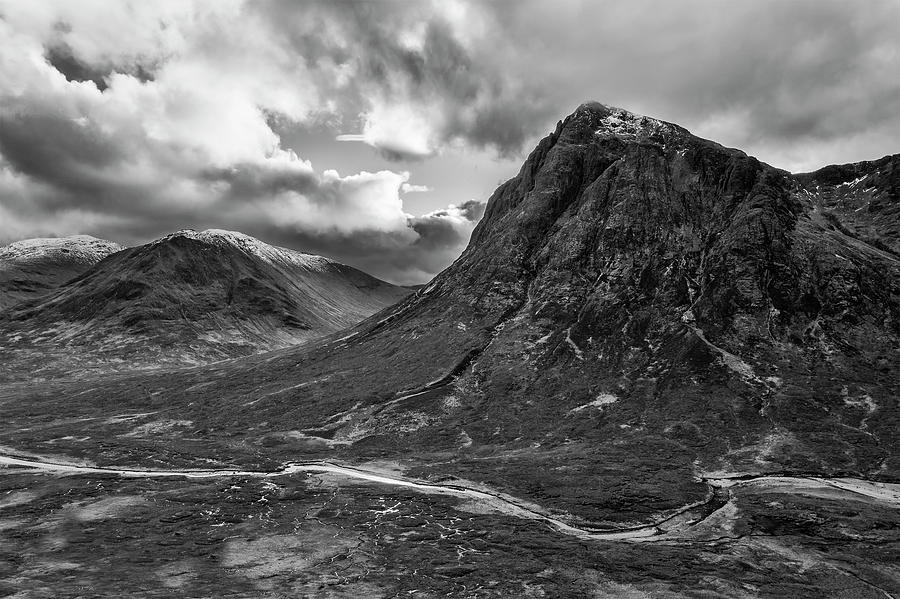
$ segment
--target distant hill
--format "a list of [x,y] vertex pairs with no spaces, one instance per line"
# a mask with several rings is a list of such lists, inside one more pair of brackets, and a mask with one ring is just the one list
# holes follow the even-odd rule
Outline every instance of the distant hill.
[[[99,261],[60,287],[12,306],[0,322],[0,335],[6,335],[5,349],[16,352],[12,364],[30,364],[29,356],[44,355],[42,363],[49,374],[85,367],[153,367],[161,365],[193,365],[297,344],[345,328],[405,297],[411,290],[381,281],[356,269],[322,257],[271,246],[249,236],[223,230],[183,230],[142,246],[126,249]],[[59,360],[47,360],[48,353]]]
[[78,235],[61,238],[41,238],[22,240],[0,248],[0,311],[24,300],[36,298],[50,291],[87,270],[105,257],[124,248],[118,244],[86,235]]

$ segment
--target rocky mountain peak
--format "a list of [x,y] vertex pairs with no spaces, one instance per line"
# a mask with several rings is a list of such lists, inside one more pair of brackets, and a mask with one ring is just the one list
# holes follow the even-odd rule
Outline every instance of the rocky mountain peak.
[[[696,451],[704,467],[773,468],[818,466],[863,471],[878,467],[886,452],[887,429],[872,433],[873,422],[851,440],[845,430],[863,425],[855,397],[872,398],[872,406],[887,406],[896,388],[900,331],[900,260],[871,235],[896,240],[897,208],[889,165],[878,163],[853,169],[853,179],[873,185],[865,197],[839,211],[823,180],[793,176],[736,150],[693,136],[685,129],[591,102],[580,107],[535,147],[517,176],[500,186],[489,200],[486,213],[461,258],[425,288],[350,344],[415,337],[415,355],[398,354],[398,364],[441,364],[458,378],[457,385],[478,396],[486,444],[525,438],[545,444],[569,438],[624,443],[632,428]],[[567,413],[590,414],[590,426],[572,423]],[[515,414],[515,421],[489,407],[496,404]],[[596,402],[604,398],[602,411],[579,410]],[[476,445],[480,440],[467,425],[466,432]]]
[[[536,288],[530,283],[551,277],[564,284],[566,304],[573,300],[568,285],[596,281],[602,265],[629,257],[651,271],[659,267],[659,276],[668,267],[659,261],[680,258],[682,266],[697,265],[706,248],[730,242],[762,255],[770,241],[756,237],[757,228],[764,228],[777,239],[796,215],[797,203],[791,197],[792,180],[785,174],[737,151],[694,136],[679,126],[594,102],[583,104],[537,145],[516,177],[500,186],[490,198],[485,214],[462,258],[435,281],[435,288],[444,286],[454,295],[465,289],[490,290],[477,296],[474,303],[492,314],[498,306],[512,306],[527,295],[534,300]],[[739,213],[752,214],[753,223],[734,220]],[[747,212],[747,202],[754,202],[754,210]],[[722,235],[731,228],[732,237]]]
[[682,138],[691,135],[688,131],[674,124],[634,113],[624,109],[595,102],[586,102],[579,106],[571,115],[561,122],[561,140],[573,143],[583,143],[591,139],[590,135],[603,139],[614,138],[618,140],[657,145],[661,147],[678,142]]

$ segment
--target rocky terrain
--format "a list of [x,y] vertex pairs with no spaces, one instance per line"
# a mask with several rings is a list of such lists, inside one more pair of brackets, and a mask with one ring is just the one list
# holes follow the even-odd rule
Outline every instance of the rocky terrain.
[[[0,351],[9,368],[0,376],[9,379],[80,375],[117,369],[189,366],[301,343],[344,328],[396,302],[411,292],[322,257],[270,246],[248,236],[223,230],[195,231],[186,229],[139,247],[130,248],[88,265],[64,284],[10,306],[0,318]],[[87,264],[87,255],[77,264]]]
[[[163,584],[180,596],[240,595],[484,597],[900,597],[898,398],[900,389],[900,264],[897,252],[899,156],[794,175],[660,121],[591,102],[580,107],[537,145],[516,177],[498,187],[464,254],[427,286],[353,328],[303,346],[177,372],[126,374],[93,380],[6,384],[0,392],[6,455],[43,463],[83,464],[69,478],[22,464],[0,477],[8,497],[0,524],[10,533],[9,557],[22,565],[2,573],[10,591],[23,584],[109,592],[113,568],[131,592],[150,596]],[[209,480],[132,478],[88,468],[224,471]],[[399,479],[502,496],[515,509],[397,484]],[[327,462],[381,476],[381,482],[331,473],[285,472],[286,464]],[[98,551],[104,571],[85,569],[72,544]],[[127,574],[141,568],[153,569],[153,580]],[[143,551],[145,536],[163,549]],[[57,519],[37,530],[47,513]],[[128,523],[143,527],[137,539]]]

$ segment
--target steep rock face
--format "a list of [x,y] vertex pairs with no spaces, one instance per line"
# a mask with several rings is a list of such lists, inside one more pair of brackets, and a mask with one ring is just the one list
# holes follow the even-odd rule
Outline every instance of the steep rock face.
[[817,210],[830,228],[838,228],[846,235],[860,239],[866,243],[896,256],[900,255],[900,155],[886,156],[879,160],[843,165],[828,166],[812,173],[801,174],[796,176],[802,187],[801,193],[816,206]]
[[3,322],[6,335],[17,338],[13,350],[49,333],[57,344],[80,348],[89,353],[99,351],[128,365],[145,366],[180,362],[189,364],[231,357],[306,341],[349,326],[404,297],[410,291],[387,283],[350,267],[316,256],[270,246],[243,234],[218,230],[198,231],[185,230],[107,258],[51,294],[16,306]]
[[[855,177],[870,176],[878,214],[865,237],[838,226],[844,212],[822,217],[822,198],[809,192],[809,183],[731,149],[691,136],[682,128],[600,105],[585,104],[538,145],[517,177],[499,188],[464,255],[409,304],[405,318],[437,312],[438,304],[465,328],[483,330],[491,322],[495,332],[456,382],[467,411],[454,423],[474,447],[535,444],[564,456],[566,475],[541,475],[547,488],[570,488],[574,497],[598,459],[627,461],[652,446],[659,456],[638,466],[652,472],[690,460],[701,470],[847,472],[897,476],[896,407],[900,313],[897,257],[890,251],[898,206],[884,162],[854,169]],[[480,466],[472,460],[461,471]]]
[[0,309],[7,308],[21,301],[38,297],[45,294],[82,273],[105,257],[124,248],[116,243],[99,239],[88,235],[77,235],[63,238],[41,238],[18,241],[0,248]]
[[[153,395],[211,430],[246,432],[269,456],[291,460],[305,452],[356,458],[415,456],[413,475],[450,474],[483,481],[580,519],[634,521],[702,499],[706,490],[696,479],[712,471],[847,474],[888,480],[900,476],[896,435],[900,334],[900,264],[894,252],[897,206],[892,167],[896,159],[794,177],[742,153],[696,137],[677,126],[591,102],[580,107],[536,147],[517,176],[496,189],[466,251],[451,267],[398,305],[322,343],[223,366],[141,382]],[[837,207],[832,191],[849,176],[872,178],[870,213]],[[135,382],[125,380],[79,391],[79,401],[104,405],[128,396]]]

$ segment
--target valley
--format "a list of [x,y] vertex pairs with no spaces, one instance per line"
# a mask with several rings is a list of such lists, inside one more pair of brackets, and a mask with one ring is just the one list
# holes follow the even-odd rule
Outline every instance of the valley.
[[[137,470],[126,471],[5,457],[7,468],[0,480],[5,493],[0,509],[6,552],[17,552],[18,575],[0,582],[8,590],[25,581],[36,595],[75,596],[83,589],[145,593],[156,587],[170,593],[274,594],[295,593],[339,597],[350,591],[373,596],[452,593],[485,596],[535,592],[536,587],[562,594],[589,594],[605,588],[621,596],[643,592],[662,597],[678,597],[687,572],[693,588],[732,596],[773,595],[790,590],[800,597],[815,597],[817,585],[827,584],[858,597],[892,596],[898,589],[876,560],[891,559],[885,548],[867,550],[850,536],[863,519],[886,526],[884,542],[894,538],[887,530],[896,525],[897,487],[873,503],[821,480],[767,477],[742,480],[728,489],[728,498],[703,514],[675,514],[656,524],[619,531],[580,530],[502,496],[462,486],[414,482],[393,473],[389,463],[367,470],[320,464],[290,465],[272,472]],[[830,530],[828,543],[811,538],[808,510],[813,504],[821,530]],[[838,481],[883,495],[885,488],[858,481]],[[760,564],[756,572],[745,570],[746,558]],[[106,565],[103,573],[88,566],[99,559]],[[495,567],[503,567],[503,578],[489,575]],[[652,584],[644,579],[648,571],[657,573]],[[846,510],[867,507],[854,517]],[[84,566],[85,551],[95,556]],[[140,536],[127,532],[141,525]],[[132,576],[138,569],[150,576]]]
[[900,156],[795,176],[674,125],[594,102],[583,104],[537,145],[516,176],[498,187],[462,256],[426,285],[411,291],[226,231],[182,232],[102,259],[75,279],[5,312],[0,356],[7,366],[0,392],[0,552],[0,591],[24,598],[131,592],[137,596],[506,597],[900,597],[900,406],[900,264],[895,245]]

